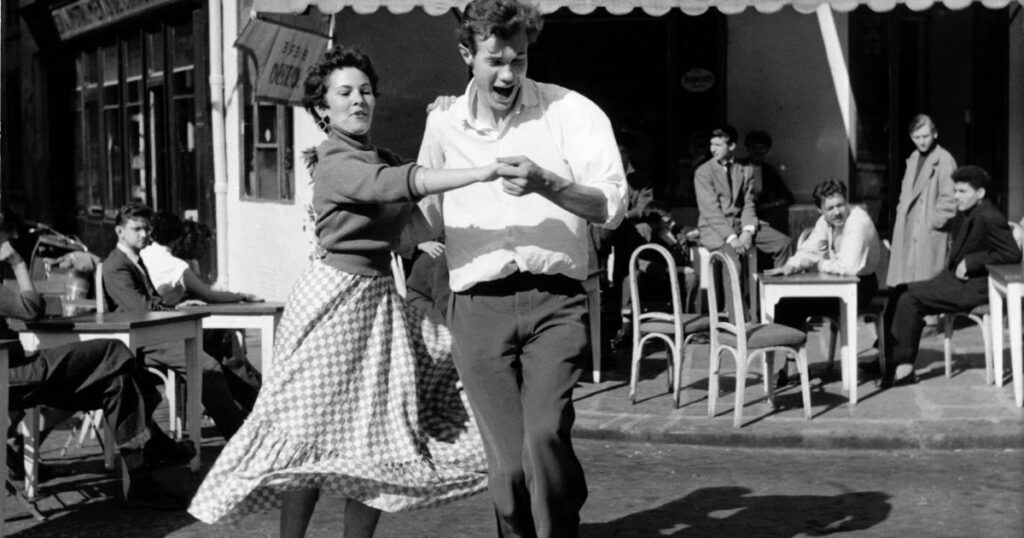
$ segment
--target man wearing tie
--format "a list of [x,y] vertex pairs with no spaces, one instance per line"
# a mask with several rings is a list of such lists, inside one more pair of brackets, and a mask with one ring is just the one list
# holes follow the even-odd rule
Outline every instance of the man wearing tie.
[[710,137],[710,149],[712,157],[698,168],[694,175],[694,185],[699,211],[698,225],[701,245],[710,250],[721,249],[739,265],[740,256],[753,247],[772,257],[775,267],[782,267],[791,254],[790,238],[757,218],[754,187],[755,180],[753,167],[735,162],[734,154],[738,132],[731,125],[723,125],[713,130]]
[[987,265],[1020,263],[1022,254],[1013,237],[1006,218],[995,205],[984,198],[990,181],[987,172],[978,166],[962,166],[952,172],[956,214],[946,225],[952,240],[944,268],[938,275],[930,279],[911,283],[897,301],[889,340],[892,344],[890,367],[883,380],[883,386],[901,385],[915,382],[914,365],[926,315],[964,311],[968,311],[987,302]]
[[[137,202],[130,202],[119,209],[115,225],[118,243],[103,263],[103,282],[107,302],[114,311],[138,312],[175,310],[173,306],[163,304],[160,297],[152,283],[139,253],[149,243],[150,221],[153,213],[149,207]],[[221,365],[207,353],[201,351],[199,360],[203,375],[202,402],[206,413],[212,418],[225,439],[230,438],[243,422],[248,412],[233,398]],[[144,349],[146,365],[175,371],[184,378],[185,368],[184,348],[179,344],[175,343],[148,347]]]

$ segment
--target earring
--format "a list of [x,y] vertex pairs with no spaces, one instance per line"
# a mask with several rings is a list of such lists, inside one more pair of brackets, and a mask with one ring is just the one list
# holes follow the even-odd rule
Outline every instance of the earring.
[[321,130],[325,132],[327,131],[330,122],[328,117],[322,116],[316,123],[317,127]]

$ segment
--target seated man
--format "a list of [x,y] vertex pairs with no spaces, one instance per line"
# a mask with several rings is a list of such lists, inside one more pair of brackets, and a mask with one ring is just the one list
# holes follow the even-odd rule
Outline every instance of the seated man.
[[[813,199],[821,214],[811,232],[792,257],[781,267],[764,271],[766,275],[780,274],[787,275],[805,271],[858,276],[858,304],[866,304],[879,288],[876,274],[881,256],[881,247],[877,231],[870,217],[864,209],[849,205],[846,185],[829,179],[817,185],[813,192]],[[789,298],[781,300],[775,311],[775,322],[806,331],[805,320],[811,315],[824,315],[838,318],[840,310],[839,298]],[[788,383],[788,372],[784,368],[777,378],[780,386]]]
[[[870,217],[863,208],[848,205],[846,185],[829,179],[817,185],[813,192],[813,199],[821,214],[810,234],[793,256],[788,259],[782,267],[766,270],[765,275],[781,274],[788,275],[799,272],[814,270],[824,273],[859,276],[858,302],[863,305],[874,295],[878,288],[876,273],[881,256],[881,247],[877,231]],[[775,321],[801,327],[783,320],[783,315],[798,322],[810,314],[838,312],[838,299],[784,299]]]
[[[103,264],[103,282],[107,300],[114,311],[140,312],[174,310],[173,306],[164,303],[154,287],[139,253],[149,242],[150,220],[153,213],[148,207],[137,202],[130,202],[120,208],[115,224],[118,242]],[[202,401],[206,414],[211,417],[224,437],[228,440],[241,426],[248,412],[233,395],[221,365],[205,352],[200,354],[200,365],[203,377],[202,390]],[[178,342],[145,348],[146,365],[171,369],[183,375],[185,371],[185,359],[183,346]]]
[[791,253],[790,238],[758,219],[755,205],[754,174],[753,167],[735,162],[734,154],[736,146],[737,132],[732,126],[724,125],[713,130],[710,137],[710,150],[713,156],[695,171],[694,184],[699,212],[698,225],[700,232],[700,244],[709,250],[721,249],[739,265],[739,257],[753,247],[772,257],[775,267],[781,267]]
[[[17,411],[43,405],[69,411],[103,410],[105,419],[112,426],[116,445],[122,457],[127,489],[126,501],[131,505],[167,508],[184,508],[187,503],[185,498],[166,493],[150,473],[157,465],[186,463],[196,454],[191,444],[173,442],[152,422],[152,413],[160,399],[159,393],[144,379],[133,354],[123,343],[115,340],[97,340],[43,349],[28,355],[20,346],[10,351],[10,410]],[[17,290],[0,285],[0,316],[29,321],[41,317],[44,311],[44,302],[35,289],[24,260],[8,242],[15,237],[15,215],[5,207],[0,219],[0,261],[9,265],[17,282]],[[18,339],[0,318],[0,338]]]
[[1006,218],[985,196],[991,178],[982,168],[970,165],[957,168],[952,174],[957,214],[945,224],[952,239],[943,271],[931,280],[911,282],[896,301],[889,341],[891,349],[888,371],[883,379],[883,387],[916,382],[913,365],[916,358],[926,315],[970,310],[988,301],[986,265],[1020,263],[1022,254],[1014,239]]

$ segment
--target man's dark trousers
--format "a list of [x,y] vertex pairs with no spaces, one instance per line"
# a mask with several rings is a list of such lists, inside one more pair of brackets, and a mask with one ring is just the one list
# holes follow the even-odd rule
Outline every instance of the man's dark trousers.
[[453,356],[483,438],[489,466],[489,486],[497,517],[499,537],[578,537],[579,511],[588,496],[583,471],[573,450],[570,434],[575,417],[571,391],[579,378],[587,342],[585,294],[579,281],[567,277],[516,273],[507,278],[478,285],[465,292],[453,294],[449,316],[453,342]]
[[898,296],[891,326],[891,355],[893,364],[913,364],[918,353],[921,335],[925,324],[924,316],[934,314],[969,311],[976,307],[988,302],[987,287],[987,277],[977,277],[964,281],[957,278],[948,268],[935,277],[929,280],[910,283],[904,292]]

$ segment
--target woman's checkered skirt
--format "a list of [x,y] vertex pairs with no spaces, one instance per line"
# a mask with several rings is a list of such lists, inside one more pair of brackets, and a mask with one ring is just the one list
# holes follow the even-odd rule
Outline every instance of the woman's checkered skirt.
[[462,394],[451,358],[449,332],[403,304],[390,277],[371,277],[349,274],[315,261],[292,289],[276,339],[273,363],[252,413],[226,446],[190,504],[190,512],[203,522],[233,523],[246,514],[279,508],[281,491],[313,487],[352,498],[387,512],[437,505],[482,491],[486,486],[486,464],[478,430]]

